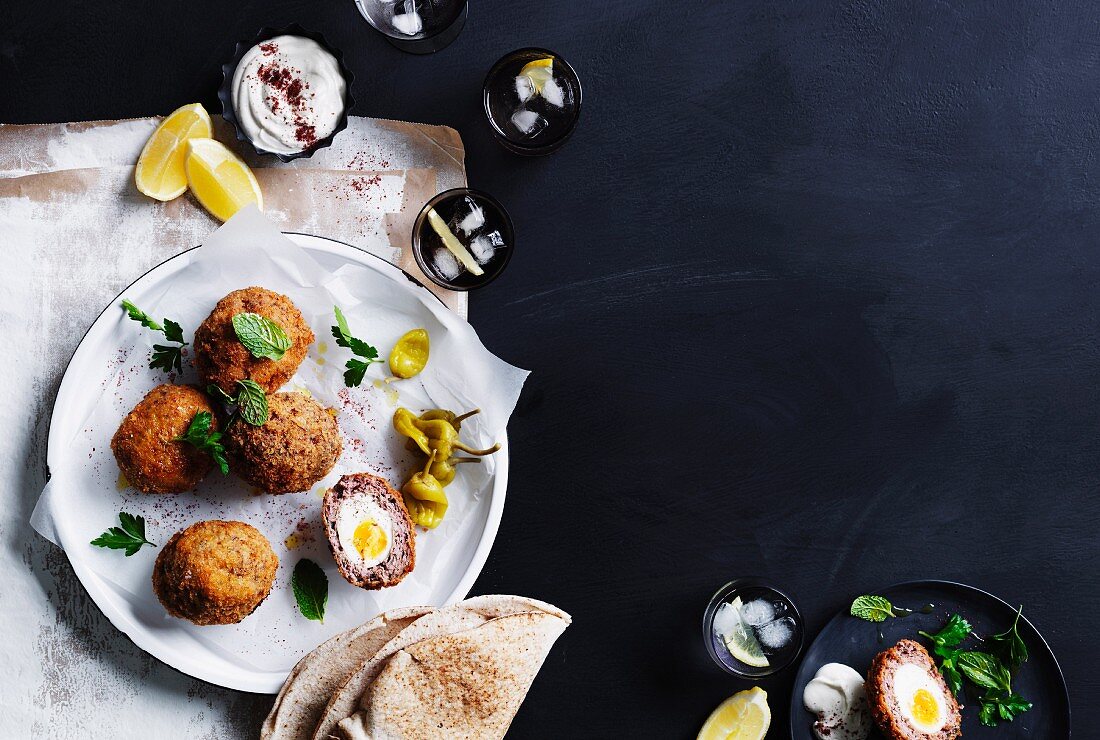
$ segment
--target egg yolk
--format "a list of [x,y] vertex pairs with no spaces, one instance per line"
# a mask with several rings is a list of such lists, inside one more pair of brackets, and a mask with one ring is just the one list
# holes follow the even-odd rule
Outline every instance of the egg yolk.
[[919,723],[925,725],[930,725],[935,724],[939,716],[939,705],[932,693],[926,689],[920,688],[914,693],[912,705],[912,713],[915,720]]
[[363,559],[370,560],[379,557],[386,547],[388,543],[387,537],[383,529],[372,519],[366,519],[357,526],[353,535],[353,544]]

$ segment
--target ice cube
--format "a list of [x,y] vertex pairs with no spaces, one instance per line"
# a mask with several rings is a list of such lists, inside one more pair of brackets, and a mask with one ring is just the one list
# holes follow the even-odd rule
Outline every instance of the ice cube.
[[469,237],[486,223],[483,209],[469,196],[465,196],[461,204],[455,208],[449,224],[450,228],[456,235],[461,234]]
[[782,649],[790,642],[795,631],[795,623],[792,617],[785,617],[780,619],[763,624],[754,628],[759,642],[764,648],[774,651]]
[[520,75],[515,78],[515,89],[520,102],[525,102],[531,98],[534,94],[534,84],[530,77],[526,75]]
[[448,249],[440,247],[436,249],[432,254],[431,264],[433,269],[439,277],[445,280],[452,280],[458,277],[464,269],[455,256]]
[[544,83],[540,94],[548,103],[556,107],[560,108],[564,107],[564,95],[562,89],[552,77]]
[[524,109],[518,109],[511,117],[511,122],[522,135],[530,137],[536,134],[544,128],[548,123],[545,119],[538,115],[536,112]]
[[741,618],[731,604],[727,602],[721,604],[715,612],[712,621],[712,628],[717,637],[724,643],[727,635],[732,634],[736,628],[738,629],[741,622]]
[[392,19],[392,23],[396,31],[409,36],[413,36],[421,32],[423,28],[423,21],[417,11],[415,0],[406,0],[398,6],[395,6],[395,14]]
[[[480,264],[485,264],[493,258],[497,246],[504,244],[502,239],[498,245],[490,235],[480,235],[472,239],[470,243],[469,248],[475,259]],[[499,232],[492,232],[499,239]]]
[[765,624],[775,619],[775,609],[773,603],[764,599],[755,599],[744,604],[741,612],[743,620],[751,626],[757,626]]

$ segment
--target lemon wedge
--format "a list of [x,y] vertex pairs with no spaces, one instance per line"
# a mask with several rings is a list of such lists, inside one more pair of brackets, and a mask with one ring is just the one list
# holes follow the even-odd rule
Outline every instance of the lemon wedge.
[[209,138],[212,134],[210,115],[200,103],[180,107],[163,120],[146,143],[139,157],[135,170],[135,184],[141,193],[160,201],[172,200],[185,192],[187,188],[187,179],[184,169],[184,161],[186,154],[186,141],[193,137]]
[[760,668],[768,667],[770,663],[764,654],[762,648],[751,627],[745,623],[741,616],[742,604],[740,597],[736,597],[730,605],[735,618],[728,632],[722,636],[732,656],[739,661],[749,666]]
[[763,740],[770,726],[771,714],[767,701],[767,693],[758,686],[735,694],[717,707],[705,722],[698,735],[696,740]]
[[534,60],[528,63],[520,70],[519,75],[526,77],[530,80],[536,94],[541,93],[546,84],[553,79],[553,57],[548,57]]
[[246,205],[255,204],[262,210],[263,198],[257,180],[248,166],[220,142],[210,138],[194,138],[187,141],[187,152],[184,166],[188,185],[199,202],[214,216],[224,222]]

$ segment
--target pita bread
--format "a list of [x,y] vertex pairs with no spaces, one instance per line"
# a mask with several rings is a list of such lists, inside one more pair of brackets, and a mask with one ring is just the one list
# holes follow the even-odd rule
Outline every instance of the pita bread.
[[290,673],[261,729],[260,740],[308,740],[321,717],[330,695],[367,659],[418,618],[432,611],[432,607],[412,607],[390,611],[378,616],[362,625],[330,638],[301,659]]
[[366,697],[367,690],[391,657],[399,651],[422,640],[472,629],[492,619],[524,612],[545,613],[569,624],[570,616],[546,602],[515,596],[491,595],[475,597],[451,606],[441,608],[416,620],[363,663],[332,696],[313,734],[313,740],[325,740],[334,735],[338,723],[354,714]]
[[339,732],[348,740],[379,740],[398,737],[407,740],[434,740],[441,737],[492,740],[503,738],[554,642],[569,624],[565,619],[542,611],[515,614],[492,619],[473,629],[419,641],[395,653],[376,677],[364,702],[364,710],[339,724]]

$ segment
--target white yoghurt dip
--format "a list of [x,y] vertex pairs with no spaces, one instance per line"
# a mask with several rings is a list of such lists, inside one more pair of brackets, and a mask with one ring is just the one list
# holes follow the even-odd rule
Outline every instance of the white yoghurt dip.
[[291,35],[282,35],[258,44],[246,52],[235,69],[232,81],[232,101],[236,117],[246,136],[259,148],[273,153],[288,154],[301,152],[333,132],[344,112],[346,83],[334,56],[312,39]]
[[863,740],[869,736],[871,729],[871,720],[863,678],[859,673],[847,665],[836,663],[829,663],[822,666],[804,689],[803,702],[806,709],[818,717],[812,729],[818,740]]

